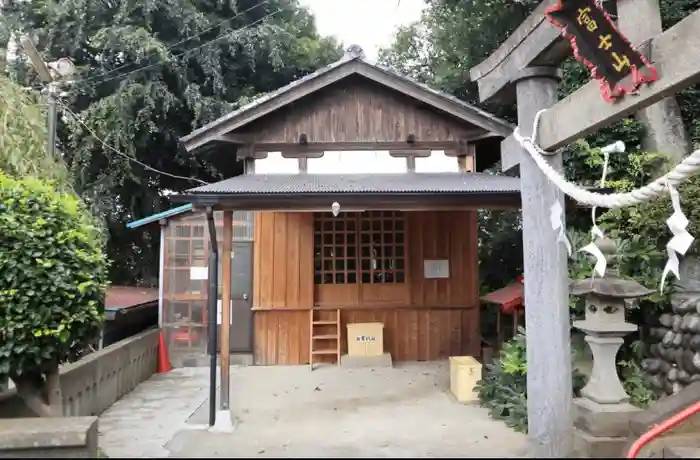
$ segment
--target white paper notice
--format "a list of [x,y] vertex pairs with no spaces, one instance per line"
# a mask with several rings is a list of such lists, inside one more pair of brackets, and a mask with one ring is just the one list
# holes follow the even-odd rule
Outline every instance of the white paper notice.
[[[222,323],[222,302],[221,300],[217,300],[217,324],[221,325]],[[229,321],[231,321],[233,312],[232,311],[232,301],[230,302],[229,311],[230,309],[229,317]]]
[[424,260],[424,276],[426,279],[445,278],[449,278],[449,260]]
[[190,267],[190,279],[193,280],[204,280],[208,279],[208,267],[199,267],[194,266]]

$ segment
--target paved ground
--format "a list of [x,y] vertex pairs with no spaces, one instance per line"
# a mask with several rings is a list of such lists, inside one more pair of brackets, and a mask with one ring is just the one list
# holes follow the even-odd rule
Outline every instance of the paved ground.
[[108,457],[155,458],[167,457],[170,453],[164,446],[179,431],[185,428],[187,420],[197,409],[207,397],[209,368],[179,368],[167,374],[156,375],[149,380],[137,386],[134,390],[118,401],[99,417],[99,445]]
[[208,408],[206,401],[208,368],[178,369],[166,375],[154,377],[107,411],[100,419],[100,445],[109,457],[148,457],[169,455],[173,457],[356,457],[521,457],[526,449],[526,437],[511,430],[502,423],[489,420],[486,409],[457,403],[449,392],[449,376],[446,362],[404,364],[391,369],[341,369],[334,366],[322,367],[312,372],[305,366],[241,367],[232,369],[232,411],[237,430],[231,434],[211,433],[199,428],[207,422]]

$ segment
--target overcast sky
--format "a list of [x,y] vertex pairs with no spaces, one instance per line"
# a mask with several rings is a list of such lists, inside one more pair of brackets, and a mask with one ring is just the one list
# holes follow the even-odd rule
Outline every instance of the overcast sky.
[[424,0],[299,0],[301,5],[309,7],[316,17],[316,23],[319,33],[323,35],[334,35],[346,46],[356,44],[361,46],[369,59],[376,59],[378,50],[391,44],[396,27],[419,19],[421,10],[424,6]]

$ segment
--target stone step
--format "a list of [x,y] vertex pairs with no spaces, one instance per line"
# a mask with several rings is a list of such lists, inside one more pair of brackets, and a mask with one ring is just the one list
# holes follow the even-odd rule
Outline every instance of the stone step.
[[696,458],[700,458],[700,447],[669,446],[665,446],[663,450],[663,458],[677,458],[681,459]]

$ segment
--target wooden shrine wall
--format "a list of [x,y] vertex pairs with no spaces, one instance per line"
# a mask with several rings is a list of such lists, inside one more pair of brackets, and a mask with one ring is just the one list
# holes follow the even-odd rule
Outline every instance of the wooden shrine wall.
[[[475,211],[437,211],[433,212],[405,212],[405,249],[405,284],[373,285],[375,295],[357,297],[329,296],[324,285],[314,285],[314,213],[282,212],[257,213],[255,223],[253,308],[254,316],[255,363],[260,365],[309,363],[309,314],[313,304],[323,297],[322,314],[335,315],[331,309],[342,308],[341,349],[346,350],[346,323],[378,321],[384,323],[384,349],[397,361],[429,360],[464,354],[478,356],[480,348],[478,293],[477,224]],[[424,259],[448,259],[450,268],[449,279],[424,279]],[[381,288],[386,288],[387,295],[382,295]]]

